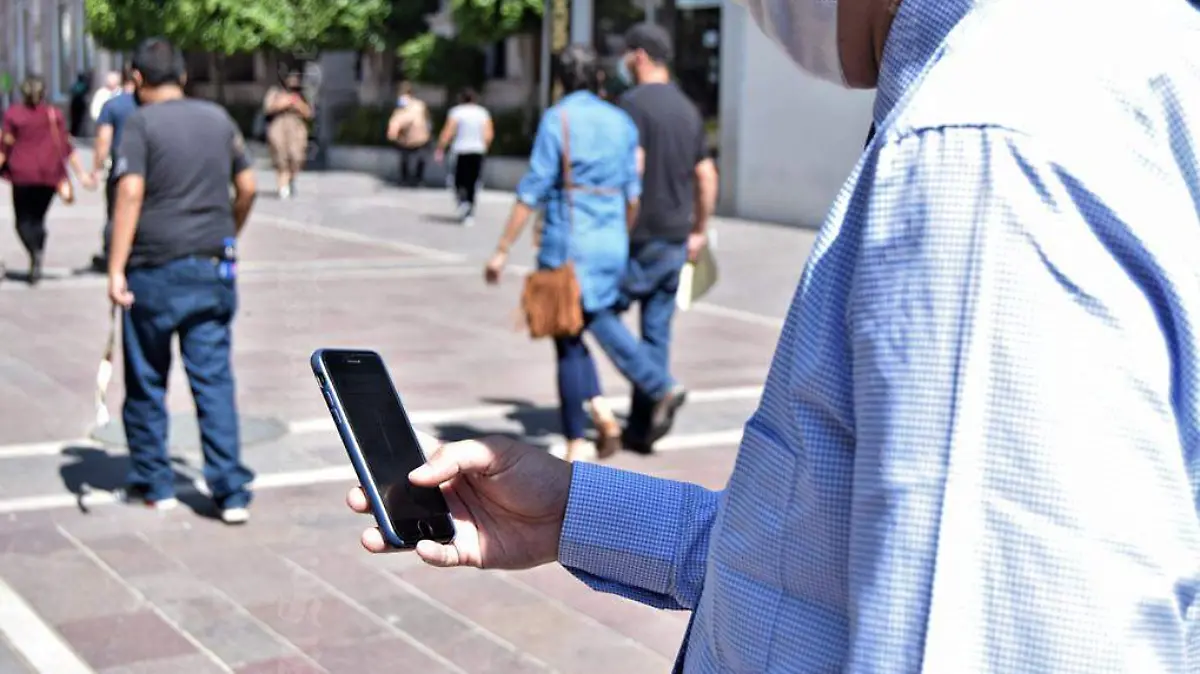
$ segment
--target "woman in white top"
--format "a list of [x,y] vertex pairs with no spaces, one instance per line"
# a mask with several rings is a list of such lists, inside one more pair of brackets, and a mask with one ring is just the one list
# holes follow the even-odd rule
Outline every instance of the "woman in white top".
[[487,109],[477,103],[477,93],[467,88],[459,97],[460,103],[449,110],[446,123],[439,137],[435,161],[442,162],[447,146],[455,156],[455,186],[458,203],[458,214],[463,223],[469,225],[474,211],[477,184],[481,174],[484,157],[494,138],[494,128],[491,116]]

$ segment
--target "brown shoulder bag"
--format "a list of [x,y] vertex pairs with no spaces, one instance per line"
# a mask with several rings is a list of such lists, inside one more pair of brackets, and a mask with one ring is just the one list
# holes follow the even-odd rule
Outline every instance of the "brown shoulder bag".
[[547,337],[568,337],[577,335],[583,330],[584,322],[581,290],[570,255],[570,243],[573,232],[573,191],[568,119],[564,110],[561,114],[563,133],[562,169],[563,191],[567,209],[568,235],[565,242],[567,250],[566,259],[558,268],[532,271],[526,278],[521,301],[531,338],[536,339]]

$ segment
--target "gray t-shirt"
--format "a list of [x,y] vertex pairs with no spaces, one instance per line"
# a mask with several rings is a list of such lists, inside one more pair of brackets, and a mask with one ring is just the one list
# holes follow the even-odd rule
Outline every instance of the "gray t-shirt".
[[250,167],[242,137],[236,125],[224,108],[210,102],[191,99],[179,99],[140,107],[126,122],[114,170],[119,179],[129,175],[143,176],[145,183],[145,196],[129,263],[130,268],[158,266],[187,256],[221,256],[225,239],[235,236],[236,232],[229,189],[233,176]]

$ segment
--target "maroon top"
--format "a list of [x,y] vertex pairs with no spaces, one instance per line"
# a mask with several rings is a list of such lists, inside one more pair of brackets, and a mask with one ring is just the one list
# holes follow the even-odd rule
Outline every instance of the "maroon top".
[[0,143],[0,151],[6,158],[2,171],[3,177],[18,185],[56,186],[67,178],[65,163],[73,151],[62,112],[46,103],[33,106],[17,104],[10,107],[4,115]]

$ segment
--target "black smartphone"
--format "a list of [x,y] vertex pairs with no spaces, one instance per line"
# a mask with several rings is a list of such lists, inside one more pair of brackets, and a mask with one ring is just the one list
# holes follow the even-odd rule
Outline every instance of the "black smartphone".
[[448,544],[454,539],[455,531],[447,502],[439,489],[413,486],[407,475],[426,461],[425,456],[382,359],[377,353],[365,350],[320,349],[311,356],[311,366],[384,538],[393,548],[412,549],[420,539],[428,539]]

